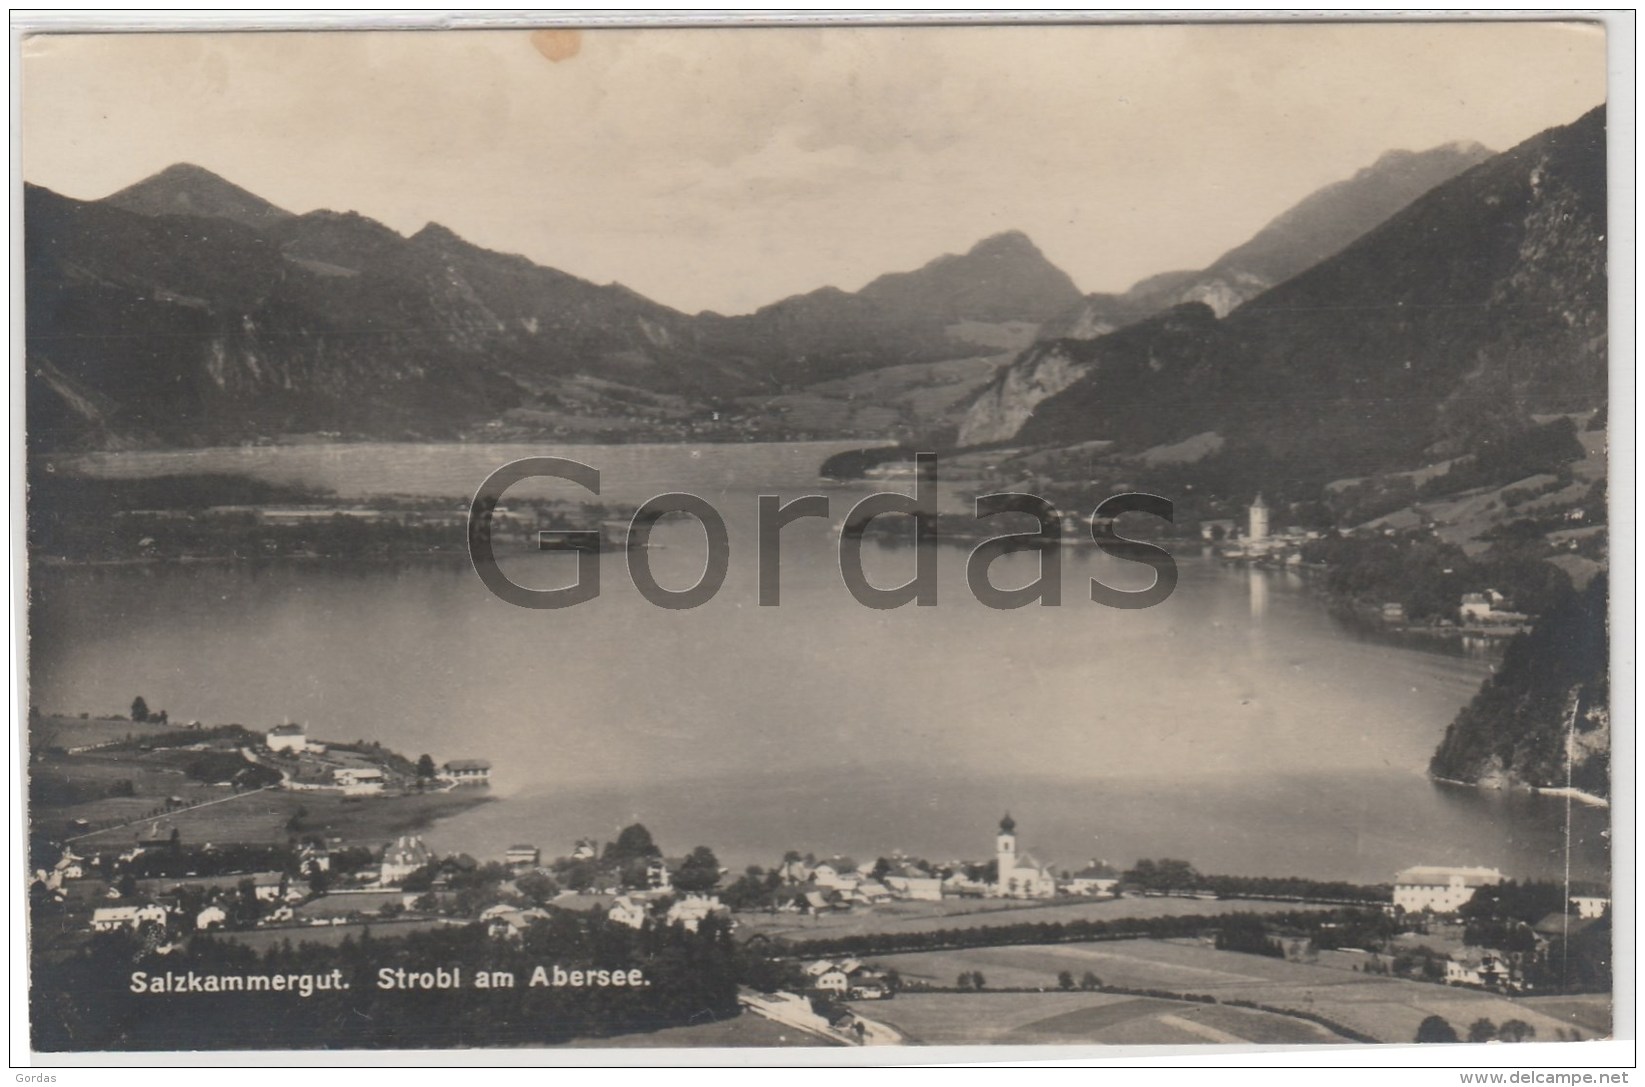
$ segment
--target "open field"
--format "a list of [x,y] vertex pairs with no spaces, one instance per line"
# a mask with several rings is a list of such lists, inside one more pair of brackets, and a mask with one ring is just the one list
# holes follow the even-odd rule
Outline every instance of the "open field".
[[144,819],[137,824],[111,828],[80,837],[74,844],[81,850],[125,847],[141,839],[165,838],[176,828],[183,843],[244,843],[285,844],[294,834],[335,836],[350,844],[379,845],[397,835],[423,828],[440,819],[489,801],[490,797],[483,789],[461,788],[450,791],[375,797],[349,797],[328,793],[301,793],[272,789],[227,796],[222,802]]
[[151,722],[135,722],[125,718],[78,717],[64,715],[45,715],[31,722],[29,729],[31,748],[39,752],[47,748],[60,748],[66,751],[76,748],[134,740],[183,728],[182,722],[159,723]]
[[1575,1032],[1588,1039],[1600,1034],[1590,1024],[1608,1020],[1608,1000],[1604,996],[1527,999],[1365,974],[1328,965],[1308,964],[1218,950],[1194,941],[1132,940],[1120,941],[986,948],[876,956],[874,964],[898,970],[905,978],[950,987],[962,971],[981,971],[992,987],[1055,986],[1057,973],[1066,969],[1078,977],[1091,970],[1107,985],[1209,995],[1225,1000],[1244,999],[1279,1008],[1313,1012],[1381,1041],[1403,1043],[1413,1041],[1418,1024],[1431,1013],[1441,1015],[1462,1033],[1477,1018],[1524,1020],[1535,1029],[1537,1040],[1558,1040]]
[[810,918],[795,914],[746,912],[737,914],[739,938],[746,939],[758,934],[797,940],[877,933],[917,932],[1030,923],[1215,914],[1244,911],[1260,913],[1330,908],[1297,903],[1233,899],[1219,900],[1155,897],[1129,897],[1120,899],[1065,899],[1042,903],[1007,903],[997,899],[946,899],[940,902],[896,901],[868,909],[858,908],[844,913],[829,913]]
[[1116,994],[1050,991],[1046,992],[908,993],[865,1009],[865,1014],[898,1028],[912,1044],[982,1044],[1005,1045],[1090,1044],[1156,1045],[1239,1044],[1333,1044],[1345,1040],[1316,1024],[1253,1010]]
[[622,1035],[614,1037],[578,1039],[564,1046],[577,1048],[695,1048],[718,1047],[760,1048],[823,1047],[832,1048],[838,1045],[821,1037],[793,1029],[746,1011],[738,1017],[687,1026],[672,1027],[648,1033]]

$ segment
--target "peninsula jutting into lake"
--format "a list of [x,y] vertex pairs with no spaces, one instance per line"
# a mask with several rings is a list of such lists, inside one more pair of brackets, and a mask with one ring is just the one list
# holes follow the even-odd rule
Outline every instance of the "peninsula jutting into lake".
[[[28,621],[26,722],[31,1046],[41,1052],[634,1046],[1275,1045],[1591,1040],[1612,1036],[1611,802],[1633,786],[1613,764],[1609,575],[1611,435],[1633,432],[1610,405],[1604,36],[1574,23],[1367,26],[913,28],[66,37],[27,58],[23,165]],[[131,98],[148,104],[141,152],[115,133]],[[1227,105],[1214,127],[1188,107],[1208,94]]]

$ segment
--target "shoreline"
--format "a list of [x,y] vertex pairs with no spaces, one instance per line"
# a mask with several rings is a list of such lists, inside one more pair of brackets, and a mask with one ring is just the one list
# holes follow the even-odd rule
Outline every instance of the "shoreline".
[[1501,784],[1491,784],[1483,782],[1470,782],[1429,773],[1429,779],[1438,784],[1480,791],[1518,792],[1532,795],[1569,798],[1590,807],[1609,809],[1611,805],[1609,799],[1572,787],[1545,787],[1516,782]]

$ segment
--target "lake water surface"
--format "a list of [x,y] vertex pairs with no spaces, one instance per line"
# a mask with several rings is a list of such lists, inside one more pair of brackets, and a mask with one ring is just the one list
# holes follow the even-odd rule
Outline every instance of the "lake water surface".
[[[524,611],[492,598],[470,569],[456,565],[214,564],[36,570],[31,699],[45,710],[121,712],[138,693],[176,718],[265,726],[291,717],[322,739],[376,739],[412,755],[490,758],[499,802],[453,818],[427,833],[433,846],[490,855],[519,840],[559,855],[580,835],[610,839],[622,824],[641,819],[671,855],[708,843],[726,864],[771,863],[787,848],[870,857],[899,849],[937,859],[988,856],[998,815],[1012,811],[1026,847],[1061,867],[1165,855],[1185,857],[1204,871],[1387,881],[1398,868],[1421,863],[1488,864],[1525,876],[1604,876],[1608,814],[1550,798],[1474,792],[1431,784],[1423,770],[1446,725],[1488,672],[1489,663],[1370,641],[1332,618],[1296,575],[1223,566],[1196,553],[1179,555],[1180,586],[1160,607],[1120,612],[1088,602],[1087,577],[1130,589],[1148,582],[1144,568],[1079,547],[1063,548],[1063,605],[1002,612],[981,606],[965,587],[965,548],[941,547],[939,605],[877,612],[857,604],[839,579],[836,522],[872,485],[819,486],[815,466],[839,444],[772,446],[297,447],[80,458],[60,468],[98,474],[232,470],[328,487],[349,498],[387,492],[467,496],[494,467],[523,455],[569,455],[603,470],[602,500],[634,503],[666,490],[692,490],[718,507],[731,525],[731,577],[708,605],[679,613],[651,606],[629,583],[622,554],[603,555],[601,598],[565,611]],[[832,516],[785,529],[781,606],[757,606],[752,515],[758,494],[828,494]],[[662,584],[683,589],[703,567],[701,531],[670,519],[659,526],[649,558]],[[576,561],[569,555],[519,555],[507,564],[522,583],[568,584]],[[893,585],[912,572],[911,550],[868,545],[875,583]],[[1017,554],[995,565],[997,583],[1023,584],[1036,559]],[[564,483],[539,493],[575,500],[587,497]]]

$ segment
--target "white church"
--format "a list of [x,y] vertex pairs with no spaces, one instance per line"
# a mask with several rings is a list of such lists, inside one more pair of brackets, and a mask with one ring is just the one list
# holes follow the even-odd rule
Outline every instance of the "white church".
[[989,897],[1026,898],[1051,898],[1056,896],[1056,879],[1051,869],[1026,853],[1018,854],[1015,832],[1016,824],[1008,812],[1000,822],[996,845],[997,880],[989,889]]

